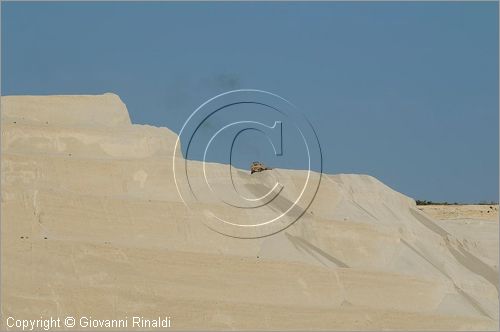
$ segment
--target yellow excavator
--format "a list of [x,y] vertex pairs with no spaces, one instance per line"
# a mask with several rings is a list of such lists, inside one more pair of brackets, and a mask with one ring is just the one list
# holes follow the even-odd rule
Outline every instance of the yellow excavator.
[[261,172],[266,170],[270,170],[273,168],[269,168],[267,167],[262,163],[257,161],[253,161],[255,162],[252,162],[250,170],[252,174],[256,172]]

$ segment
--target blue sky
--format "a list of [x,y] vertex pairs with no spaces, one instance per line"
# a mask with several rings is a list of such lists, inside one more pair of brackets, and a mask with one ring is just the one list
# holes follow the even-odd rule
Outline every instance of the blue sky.
[[[256,88],[276,93],[293,102],[309,120],[317,133],[323,152],[323,170],[328,173],[366,173],[374,176],[395,189],[415,198],[464,202],[498,200],[499,121],[498,114],[498,3],[428,3],[359,3],[178,3],[164,2],[142,3],[53,3],[2,2],[2,95],[39,94],[95,94],[107,92],[117,92],[127,105],[133,122],[168,127],[178,133],[187,118],[199,105],[216,94],[238,88]],[[255,159],[267,159],[274,166],[300,167],[301,158],[294,154],[294,144],[284,142],[288,157],[274,158],[248,135],[240,140],[242,154],[236,158],[241,165]]]

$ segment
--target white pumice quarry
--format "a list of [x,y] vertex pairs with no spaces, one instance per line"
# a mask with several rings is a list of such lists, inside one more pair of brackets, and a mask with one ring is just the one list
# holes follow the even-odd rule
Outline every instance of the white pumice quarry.
[[[204,213],[212,211],[243,224],[256,218],[265,218],[282,209],[283,201],[273,200],[258,212],[241,209],[235,212],[215,195],[202,196],[197,203],[185,205],[175,186],[172,163],[177,135],[166,128],[132,124],[126,106],[116,94],[107,93],[102,95],[60,96],[7,96],[1,98],[1,296],[2,329],[8,328],[6,318],[31,319],[72,316],[106,320],[128,319],[130,330],[133,316],[153,320],[168,318],[172,329],[323,329],[356,330],[402,329],[419,330],[498,330],[498,220],[462,219],[438,220],[418,209],[414,200],[390,188],[372,176],[353,174],[322,175],[320,186],[313,202],[291,226],[273,235],[252,239],[239,239],[217,233],[203,223]],[[275,169],[252,174],[248,171],[233,169],[234,182],[244,196],[268,191],[277,178],[283,186],[282,200],[295,200],[307,171]],[[208,164],[208,170],[216,186],[223,192],[228,188],[228,165]],[[193,186],[202,186],[204,179],[196,176],[191,179]],[[192,162],[193,167],[202,169],[202,162]]]

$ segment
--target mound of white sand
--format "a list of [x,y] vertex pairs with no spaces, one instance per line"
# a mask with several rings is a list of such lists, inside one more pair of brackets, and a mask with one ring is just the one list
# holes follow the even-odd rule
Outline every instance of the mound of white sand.
[[[9,316],[24,319],[55,316],[93,317],[99,319],[120,319],[137,315],[152,319],[169,315],[174,329],[433,329],[496,329],[498,322],[498,221],[465,220],[449,223],[432,219],[416,208],[414,201],[367,175],[323,175],[315,200],[296,223],[275,235],[254,239],[240,239],[221,235],[204,225],[205,212],[209,210],[242,222],[271,215],[296,196],[306,175],[305,171],[275,170],[251,175],[235,169],[232,177],[245,196],[270,191],[276,178],[284,187],[279,199],[273,200],[258,214],[249,209],[232,210],[216,196],[206,195],[197,203],[185,206],[176,189],[172,167],[172,159],[177,136],[167,129],[131,124],[126,108],[117,95],[106,94],[99,96],[2,97],[2,171],[2,251],[2,327]],[[226,166],[211,164],[207,168],[218,187],[224,189],[228,175]],[[192,184],[200,186],[202,179],[195,176]]]

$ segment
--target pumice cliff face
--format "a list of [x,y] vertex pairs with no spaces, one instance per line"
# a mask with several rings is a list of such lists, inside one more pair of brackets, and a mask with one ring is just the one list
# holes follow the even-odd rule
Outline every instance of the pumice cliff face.
[[[135,316],[150,320],[167,317],[174,329],[326,329],[357,330],[397,329],[495,330],[498,324],[498,222],[470,220],[457,226],[434,219],[417,209],[414,200],[395,191],[369,175],[324,174],[314,201],[291,226],[273,235],[254,239],[231,238],[213,231],[202,223],[206,210],[217,211],[235,221],[261,217],[280,209],[279,201],[273,201],[257,216],[247,209],[233,213],[216,195],[204,197],[194,205],[186,206],[176,190],[172,167],[172,161],[177,135],[166,128],[132,124],[125,105],[115,94],[93,96],[8,96],[1,99],[1,205],[2,318],[39,319],[41,313],[46,317],[93,317],[97,319],[118,320]],[[245,195],[268,190],[276,177],[284,187],[284,199],[293,199],[300,188],[295,187],[307,176],[305,171],[276,169],[250,175],[248,171],[233,169],[233,179]],[[228,173],[219,170],[228,165],[206,164],[220,189],[227,185]],[[191,179],[194,184],[204,180],[200,177]]]

